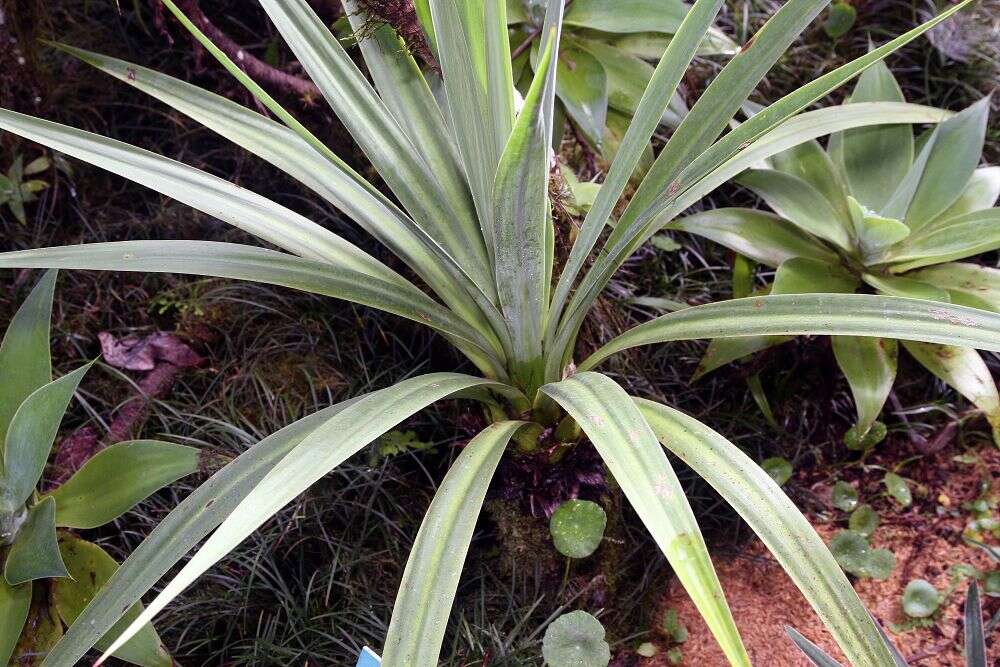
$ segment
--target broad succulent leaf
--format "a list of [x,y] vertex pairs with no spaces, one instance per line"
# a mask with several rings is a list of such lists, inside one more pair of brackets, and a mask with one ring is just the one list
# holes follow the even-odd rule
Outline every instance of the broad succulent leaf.
[[31,603],[33,585],[30,582],[16,586],[9,585],[4,577],[0,576],[0,618],[4,619],[0,626],[0,664],[8,665],[20,637]]
[[15,586],[39,579],[56,578],[70,576],[62,560],[56,540],[55,503],[51,498],[46,498],[29,508],[27,518],[15,540],[7,552],[3,570],[4,577],[8,585]]

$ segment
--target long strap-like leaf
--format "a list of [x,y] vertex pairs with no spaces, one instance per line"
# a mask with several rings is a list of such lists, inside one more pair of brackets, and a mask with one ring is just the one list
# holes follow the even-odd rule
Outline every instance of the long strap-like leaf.
[[542,384],[542,341],[547,313],[546,292],[548,282],[547,267],[547,226],[551,225],[548,193],[550,136],[548,130],[552,111],[550,94],[554,91],[559,32],[557,24],[547,38],[532,85],[500,161],[493,192],[495,273],[500,305],[510,332],[514,380],[531,394]]
[[552,302],[552,316],[548,327],[547,338],[551,338],[572,285],[603,230],[615,206],[637,166],[693,57],[722,5],[723,0],[697,0],[671,39],[644,92],[597,196],[586,216],[557,285]]
[[652,430],[632,400],[614,381],[598,373],[584,372],[560,382],[545,385],[541,390],[559,403],[577,422],[594,445],[629,501],[665,555],[732,665],[751,665],[730,612],[696,520],[679,482]]
[[939,122],[948,116],[948,112],[925,106],[894,103],[869,103],[820,109],[787,121],[753,143],[719,167],[674,201],[656,217],[646,221],[635,237],[621,238],[616,245],[600,255],[574,295],[559,328],[554,349],[567,349],[587,312],[587,308],[623,261],[637,248],[638,244],[669,223],[675,216],[729,179],[759,161],[805,142],[835,131],[878,124],[908,122]]
[[457,339],[466,341],[493,360],[491,372],[502,378],[504,372],[497,360],[499,351],[493,349],[478,331],[415,287],[382,280],[347,267],[307,260],[283,253],[244,245],[214,242],[213,241],[127,241],[47,248],[0,254],[0,267],[27,268],[43,267],[192,274],[238,279],[277,285],[360,303],[419,322]]
[[829,335],[872,336],[955,345],[1000,352],[1000,314],[972,308],[917,299],[861,294],[800,294],[753,297],[713,303],[686,309],[665,315],[638,326],[613,339],[580,364],[581,371],[591,369],[612,354],[635,346],[682,340],[768,335]]
[[494,295],[488,269],[488,256],[476,220],[460,207],[453,206],[432,171],[339,42],[304,0],[261,0],[261,4],[300,62],[348,130],[390,188],[413,217],[456,258],[486,294]]
[[732,507],[748,522],[803,593],[854,665],[894,665],[874,623],[838,564],[810,524],[767,473],[729,441],[697,420],[666,406],[643,399],[634,399],[644,417],[665,447],[680,458],[715,488]]
[[116,623],[123,613],[145,593],[176,563],[214,529],[287,453],[318,427],[340,412],[365,397],[360,396],[327,408],[302,419],[263,439],[220,470],[190,494],[162,520],[111,577],[44,660],[44,667],[59,667],[79,664],[84,655]]
[[511,438],[525,422],[510,421],[493,424],[471,440],[449,470],[437,492],[424,518],[410,554],[397,595],[383,653],[382,664],[386,667],[435,667],[438,663],[441,647],[462,569],[488,487],[505,448]]
[[492,313],[495,321],[500,320],[496,308],[444,248],[384,195],[324,146],[317,151],[318,139],[307,134],[311,141],[295,130],[221,96],[180,80],[135,64],[62,44],[53,45],[127,84],[156,98],[282,170],[344,212],[403,261],[418,275],[453,309],[471,322],[481,320],[484,313]]
[[[620,221],[598,258],[585,276],[561,319],[555,349],[561,349],[566,359],[571,352],[569,347],[590,306],[618,267],[652,232],[659,225],[669,222],[663,212],[697,183],[756,139],[858,74],[870,65],[903,46],[945,20],[973,0],[964,0],[960,4],[946,10],[934,18],[861,57],[850,62],[794,91],[755,115],[700,154],[673,179],[659,183],[656,200],[645,206],[630,220]],[[684,209],[674,210],[674,215]]]
[[226,555],[284,506],[355,453],[403,420],[434,402],[466,390],[488,387],[506,391],[505,385],[461,374],[437,373],[409,379],[365,397],[345,408],[306,436],[276,464],[240,502],[193,557],[144,611],[105,652],[98,664],[103,661],[203,573]]

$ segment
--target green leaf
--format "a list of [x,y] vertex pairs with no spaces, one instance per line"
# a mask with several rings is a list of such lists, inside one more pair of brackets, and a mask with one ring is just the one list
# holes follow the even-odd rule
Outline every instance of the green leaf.
[[791,627],[786,625],[785,630],[795,645],[810,661],[816,667],[842,667],[842,665],[827,654],[816,645]]
[[964,629],[966,663],[967,667],[987,667],[987,658],[985,640],[985,634],[982,619],[982,611],[979,593],[978,583],[974,580],[970,585],[965,602]]
[[857,337],[833,336],[831,340],[834,354],[838,365],[848,381],[856,405],[858,417],[855,429],[860,438],[864,438],[879,416],[891,390],[896,374],[898,355],[898,346],[896,340],[876,337]]
[[854,510],[858,503],[858,492],[852,485],[844,481],[837,481],[832,490],[832,502],[835,507],[843,511],[848,512]]
[[853,511],[849,519],[849,529],[862,535],[869,539],[873,535],[880,522],[879,515],[870,504],[862,504]]
[[898,220],[878,215],[858,202],[854,197],[848,196],[847,200],[855,236],[857,240],[857,244],[865,263],[874,263],[881,258],[886,249],[893,245],[904,241],[910,234],[910,227]]
[[958,199],[946,210],[939,215],[935,220],[947,220],[994,206],[1000,196],[1000,166],[976,168]]
[[0,366],[3,370],[3,380],[0,384],[0,454],[3,450],[3,445],[9,425],[19,407],[33,392],[51,381],[51,365],[49,345],[49,334],[52,304],[57,272],[49,271],[40,280],[13,317],[0,345]]
[[51,167],[51,162],[46,156],[41,156],[32,161],[27,165],[24,168],[23,172],[24,176],[28,176],[37,174],[47,170]]
[[[615,47],[645,60],[655,62],[659,61],[673,37],[664,33],[642,32],[623,33],[616,36],[612,34],[607,35],[607,41]],[[698,48],[697,54],[702,56],[725,55],[733,55],[737,53],[740,47],[727,35],[720,29],[711,26]]]
[[1000,312],[1000,269],[986,267],[971,263],[946,263],[920,269],[906,274],[909,278],[934,285],[947,291],[954,303],[972,307]]
[[[162,101],[285,172],[341,210],[406,263],[458,312],[475,313],[465,288],[475,297],[476,291],[473,281],[436,241],[386,197],[328,149],[322,152],[295,131],[225,98],[187,83],[131,63],[59,44],[53,44],[58,48]],[[307,134],[318,145],[319,139]]]
[[82,529],[95,528],[112,521],[161,488],[197,470],[199,462],[197,448],[153,440],[139,440],[118,443],[104,449],[88,460],[71,478],[48,494],[56,503],[56,526]]
[[902,597],[902,608],[907,615],[913,618],[926,618],[932,616],[938,609],[943,599],[941,595],[931,583],[922,579],[916,579],[911,581],[906,585]]
[[893,296],[922,299],[947,303],[952,301],[949,292],[932,284],[909,277],[886,274],[877,275],[865,273],[862,277],[863,281],[882,293]]
[[713,371],[729,363],[756,353],[789,342],[793,337],[779,336],[750,336],[738,338],[713,339],[710,343],[691,378],[692,382]]
[[687,641],[688,635],[688,630],[684,623],[680,620],[678,613],[675,609],[667,609],[664,613],[661,623],[661,627],[664,633],[668,635],[669,639],[673,642],[678,643],[683,643]]
[[[608,79],[605,69],[597,59],[588,52],[577,48],[569,47],[561,50],[558,57],[556,81],[557,93],[565,108],[567,113],[591,144],[600,150],[602,144],[608,106]],[[543,63],[539,63],[537,72],[544,71]]]
[[597,60],[606,74],[607,92],[607,103],[610,107],[619,111],[628,116],[634,115],[655,69],[645,62],[603,41],[587,39],[575,39],[572,43],[578,45]]
[[[914,160],[913,131],[909,125],[882,125],[855,129],[831,137],[831,152],[834,156],[834,161],[840,164],[851,194],[868,209],[880,211],[907,174]],[[905,102],[905,97],[888,67],[880,60],[862,73],[847,103],[884,102]]]
[[4,565],[4,577],[8,585],[15,586],[38,579],[56,578],[69,576],[60,554],[56,539],[55,514],[56,508],[55,501],[50,498],[45,498],[28,509],[28,516],[13,544],[8,551]]
[[578,373],[568,379],[542,387],[541,391],[555,400],[574,418],[594,445],[627,498],[665,555],[730,662],[735,665],[748,665],[749,661],[719,583],[696,521],[676,476],[654,434],[636,406],[614,381],[598,373]]
[[509,392],[509,386],[461,374],[437,373],[407,379],[391,387],[369,395],[345,408],[306,436],[254,486],[225,519],[212,535],[139,617],[118,637],[102,658],[119,647],[203,573],[221,559],[275,513],[338,465],[409,416],[438,400],[463,391],[488,388]]
[[10,666],[27,667],[35,667],[38,663],[39,657],[47,654],[63,635],[63,626],[54,608],[49,603],[44,584],[40,582],[33,587],[28,615],[23,627],[23,632],[13,652]]
[[497,222],[494,247],[496,283],[501,307],[510,333],[514,380],[531,395],[541,383],[542,341],[546,315],[546,296],[548,281],[546,242],[551,206],[548,197],[550,126],[555,69],[555,56],[559,43],[559,31],[553,31],[548,38],[535,76],[497,170],[493,193],[493,219]]
[[794,257],[783,262],[777,269],[771,290],[771,294],[842,293],[852,293],[858,285],[857,277],[837,264],[833,264],[802,257]]
[[834,40],[838,39],[850,31],[856,21],[857,11],[853,6],[845,2],[837,1],[832,4],[829,10],[827,18],[824,24],[824,30],[829,37]]
[[[586,260],[603,232],[617,202],[638,167],[645,170],[643,162],[651,152],[649,141],[675,93],[700,43],[721,7],[723,0],[697,0],[668,46],[656,68],[637,109],[619,146],[614,149],[615,157],[593,206],[585,219],[558,281],[551,303],[551,314],[546,333],[546,341],[550,342],[555,334],[567,299]],[[554,359],[546,370],[548,378],[557,378],[562,371],[560,354],[557,350],[549,357]],[[609,116],[614,121],[615,113]]]
[[809,140],[794,146],[771,157],[770,162],[774,169],[806,181],[822,194],[838,213],[840,218],[845,221],[850,220],[850,215],[846,203],[847,187],[841,172],[827,153],[816,140]]
[[831,264],[837,261],[837,255],[816,239],[781,217],[767,212],[740,208],[719,208],[706,211],[672,221],[663,228],[693,233],[707,238],[755,261],[775,268],[788,259],[801,257]]
[[12,509],[20,507],[28,500],[41,476],[65,412],[81,380],[94,362],[92,362],[36,390],[20,406],[11,421],[7,434],[3,456],[3,467],[0,471],[0,507]]
[[[487,274],[488,258],[479,225],[472,215],[453,202],[438,182],[435,175],[345,50],[304,0],[262,0],[261,4],[305,70],[391,190],[419,224],[451,253],[481,289],[487,290],[492,286]],[[483,181],[475,180],[474,195],[483,195]],[[444,39],[439,22],[435,21],[439,43]],[[472,118],[463,118],[461,122],[471,122]],[[466,157],[466,169],[472,168]],[[442,44],[440,55],[447,52]],[[458,148],[465,155],[461,141]]]
[[765,544],[801,591],[853,664],[876,665],[890,664],[890,657],[875,625],[837,563],[809,522],[767,474],[736,446],[697,420],[666,406],[642,399],[634,399],[661,442],[702,477],[738,512]]
[[32,596],[32,584],[28,583],[17,586],[10,586],[3,577],[0,577],[0,618],[5,619],[0,625],[0,664],[7,665],[17,644],[25,622],[27,618]]
[[324,409],[300,420],[261,440],[216,473],[189,495],[161,521],[100,590],[60,642],[45,659],[46,667],[77,664],[88,650],[120,619],[122,611],[138,601],[167,571],[219,524],[286,454],[323,423],[364,397],[360,396]]
[[589,370],[614,353],[641,345],[702,338],[721,338],[763,335],[835,335],[872,336],[950,344],[1000,352],[1000,315],[966,307],[893,297],[861,294],[809,294],[753,297],[702,305],[667,314],[633,328],[607,343],[579,365],[580,370]]
[[[613,110],[609,109],[606,120],[602,154],[608,162],[614,164],[632,120],[626,116]],[[654,155],[652,145],[647,141],[635,166],[635,170],[632,178],[637,180],[642,178],[654,162]],[[597,191],[597,196],[606,197],[600,194],[607,185],[607,178]],[[611,222],[610,214],[604,222]],[[591,208],[597,203],[596,196]]]
[[830,550],[844,570],[859,577],[883,580],[889,577],[896,564],[895,558],[891,551],[884,549],[872,549],[866,536],[851,530],[846,530],[836,534],[830,544]]
[[920,173],[920,181],[907,209],[905,221],[916,232],[936,218],[953,204],[960,197],[979,164],[981,158],[989,109],[989,96],[984,98],[935,128],[936,140],[929,147],[930,151],[926,163]]
[[912,502],[912,497],[911,492],[907,483],[901,476],[891,472],[886,474],[883,481],[890,496],[894,498],[901,506],[908,507]]
[[984,413],[993,428],[995,438],[1000,446],[1000,395],[990,370],[978,352],[968,348],[910,342],[905,342],[904,347],[919,363],[944,382],[956,390]]
[[[72,625],[101,588],[118,569],[118,563],[99,546],[65,533],[59,537],[59,549],[70,576],[53,582],[51,597],[61,619],[68,627]],[[146,624],[132,639],[115,652],[115,657],[145,667],[171,667],[175,664],[166,650],[152,625]],[[129,607],[121,619],[96,646],[101,650],[110,644],[110,640],[140,614],[142,609],[141,603],[136,603]]]
[[433,666],[438,664],[441,647],[462,569],[489,484],[506,446],[511,438],[525,422],[509,421],[492,424],[469,442],[447,473],[425,516],[408,559],[393,611],[383,653],[383,663],[387,665]]
[[809,234],[828,241],[843,249],[851,249],[851,239],[848,229],[849,220],[844,219],[824,195],[805,180],[780,171],[768,169],[752,169],[736,179],[737,183],[750,189],[764,200],[775,212]]
[[478,331],[414,287],[405,288],[349,269],[303,259],[291,255],[244,245],[198,241],[130,241],[79,245],[0,254],[0,267],[14,268],[48,266],[79,269],[182,273],[239,279],[278,285],[356,302],[384,310],[421,323],[478,346],[485,352],[490,346]]
[[618,0],[614,3],[608,3],[604,0],[574,0],[567,8],[564,23],[568,25],[589,28],[614,33],[657,32],[676,33],[688,10],[688,6],[679,0]]
[[586,558],[596,551],[602,542],[607,521],[606,513],[600,505],[591,501],[571,499],[562,503],[550,517],[549,528],[556,550],[564,556],[577,559]]
[[585,611],[579,610],[562,615],[552,622],[546,630],[543,640],[543,656],[546,664],[552,667],[607,667],[611,659],[610,646],[605,640],[605,629],[597,619]]
[[889,262],[894,273],[899,273],[934,264],[961,259],[1000,248],[1000,207],[970,213],[947,221],[936,221],[920,231],[916,232],[905,242],[886,254],[884,261]]
[[761,462],[760,466],[779,486],[783,486],[791,477],[793,473],[793,469],[791,464],[787,459],[780,457],[771,457]]

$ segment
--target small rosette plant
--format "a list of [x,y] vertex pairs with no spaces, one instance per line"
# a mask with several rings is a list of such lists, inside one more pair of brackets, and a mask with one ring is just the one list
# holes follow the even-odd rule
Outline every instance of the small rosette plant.
[[[56,380],[51,380],[49,325],[56,271],[47,272],[12,320],[0,348],[0,440],[1,444],[0,480],[0,664],[36,665],[63,635],[63,625],[71,625],[119,565],[102,547],[77,537],[70,529],[91,529],[110,523],[151,493],[198,469],[198,451],[190,447],[152,440],[122,442],[101,450],[63,483],[42,493],[37,489],[64,413],[92,362]],[[146,624],[114,653],[117,658],[145,667],[169,667],[174,664],[151,624]],[[108,639],[97,641],[98,648],[106,648],[114,637],[142,612],[141,602],[128,608]]]
[[[979,167],[990,106],[986,98],[915,137],[912,124],[860,128],[832,134],[825,149],[815,140],[799,144],[742,173],[735,180],[762,198],[774,213],[744,208],[719,208],[676,220],[665,227],[704,236],[754,261],[776,269],[772,283],[762,291],[772,294],[831,293],[871,293],[965,305],[1000,313],[1000,270],[964,260],[1000,247],[1000,208],[994,207],[1000,193],[1000,167]],[[844,437],[849,447],[863,449],[874,445],[885,436],[885,426],[877,420],[895,380],[899,342],[889,337],[832,336],[835,357],[849,384],[857,406],[857,423]],[[963,395],[985,414],[1000,445],[1000,398],[994,380],[979,353],[970,348],[902,340],[905,350],[929,371]],[[904,103],[903,93],[887,67],[881,61],[864,73],[842,110],[846,118],[869,102]],[[699,366],[698,377],[737,359],[790,340],[788,335],[713,340]],[[935,315],[946,323],[954,319],[945,305]]]

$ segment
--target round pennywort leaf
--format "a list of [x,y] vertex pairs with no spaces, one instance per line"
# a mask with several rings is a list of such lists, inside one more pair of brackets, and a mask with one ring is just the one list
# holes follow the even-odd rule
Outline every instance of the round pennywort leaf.
[[904,478],[894,473],[887,473],[884,478],[884,483],[890,496],[892,496],[901,506],[906,507],[912,503],[912,495],[908,485]]
[[846,512],[852,511],[858,505],[858,493],[856,489],[848,483],[843,481],[838,481],[834,486],[832,492],[832,501],[834,506],[839,509]]
[[925,618],[933,615],[940,605],[942,597],[931,583],[922,579],[915,579],[907,584],[902,597],[902,606],[905,613],[912,618]]
[[556,549],[562,554],[571,558],[584,558],[595,552],[603,538],[607,520],[604,510],[596,503],[584,500],[568,500],[558,507],[550,519],[550,531]]
[[858,577],[881,580],[889,577],[896,563],[894,555],[886,549],[873,549],[865,535],[853,530],[845,530],[837,534],[830,543],[830,550],[838,562],[845,571]]
[[605,640],[605,631],[602,625],[595,617],[584,611],[575,611],[561,616],[548,626],[543,639],[543,658],[550,667],[607,667],[611,658],[609,645]]
[[879,514],[868,504],[862,504],[855,509],[852,513],[849,520],[849,525],[850,529],[868,537],[872,535],[879,524]]
[[764,460],[761,464],[761,468],[780,486],[784,485],[792,476],[793,470],[791,463],[787,459],[780,457],[772,457]]

